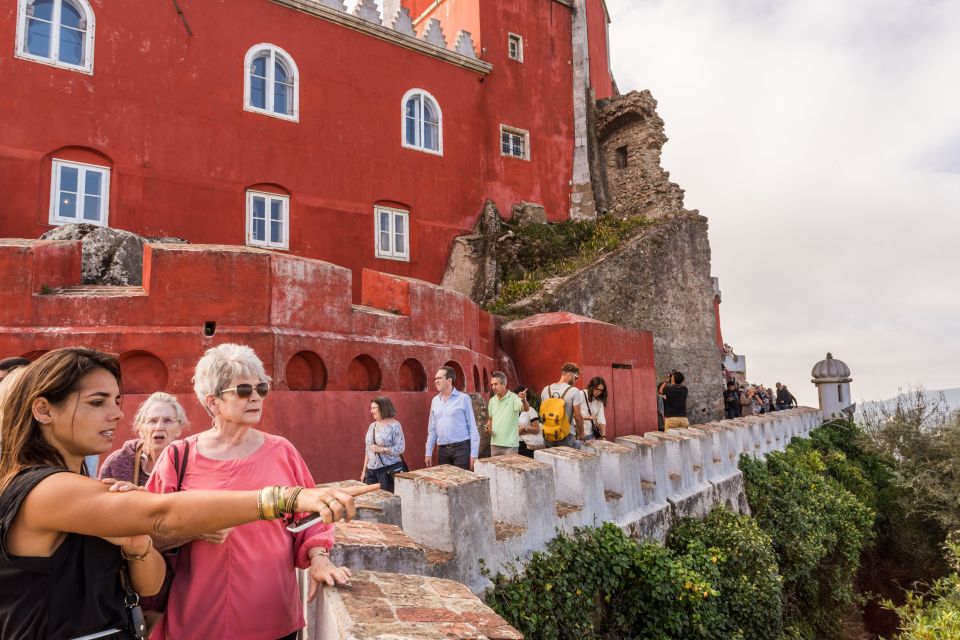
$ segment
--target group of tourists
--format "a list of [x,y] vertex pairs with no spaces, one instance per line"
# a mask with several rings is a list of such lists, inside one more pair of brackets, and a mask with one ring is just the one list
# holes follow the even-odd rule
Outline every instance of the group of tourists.
[[[332,522],[355,517],[355,497],[377,487],[317,488],[302,457],[288,440],[258,430],[271,384],[262,363],[250,347],[226,343],[208,350],[196,365],[193,381],[196,398],[211,419],[211,428],[178,440],[188,426],[184,409],[172,395],[151,394],[133,417],[136,436],[103,462],[100,481],[87,477],[84,457],[109,453],[121,420],[122,371],[115,356],[79,347],[47,352],[32,363],[0,364],[0,639],[128,639],[147,637],[144,606],[153,610],[152,638],[294,638],[304,625],[300,592],[293,568],[306,569],[310,578],[309,599],[321,585],[349,582],[350,570],[333,565],[327,554],[334,541]],[[302,518],[317,513],[316,527]]]
[[723,394],[724,412],[727,419],[750,415],[757,415],[796,407],[798,403],[796,399],[786,386],[779,382],[776,383],[776,391],[761,384],[753,384],[745,383],[741,385],[735,380],[729,379]]

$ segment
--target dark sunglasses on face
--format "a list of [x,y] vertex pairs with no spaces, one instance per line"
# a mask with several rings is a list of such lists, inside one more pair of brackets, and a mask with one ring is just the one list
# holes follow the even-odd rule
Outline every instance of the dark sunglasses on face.
[[225,389],[221,391],[221,395],[228,392],[235,392],[239,398],[249,398],[255,389],[259,397],[263,398],[267,396],[269,392],[269,384],[265,382],[260,382],[256,386],[249,384],[240,384],[233,388]]

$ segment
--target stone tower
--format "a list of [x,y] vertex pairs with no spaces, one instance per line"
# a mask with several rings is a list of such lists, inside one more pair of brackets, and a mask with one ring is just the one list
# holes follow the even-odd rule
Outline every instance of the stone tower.
[[828,352],[825,359],[817,363],[812,370],[812,383],[816,385],[818,390],[819,402],[822,417],[826,420],[852,415],[856,407],[851,398],[850,385],[851,380],[849,367],[843,362],[836,359]]

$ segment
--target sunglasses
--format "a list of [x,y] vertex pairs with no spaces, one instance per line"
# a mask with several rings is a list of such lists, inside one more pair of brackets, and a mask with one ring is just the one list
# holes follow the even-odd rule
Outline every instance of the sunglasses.
[[240,384],[232,388],[222,390],[220,393],[235,392],[239,398],[249,398],[255,389],[259,397],[263,398],[267,396],[269,392],[269,384],[265,382],[261,382],[256,385],[246,384]]

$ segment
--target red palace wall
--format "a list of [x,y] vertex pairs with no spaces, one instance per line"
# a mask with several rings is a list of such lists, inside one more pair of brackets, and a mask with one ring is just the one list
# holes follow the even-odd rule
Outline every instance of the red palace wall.
[[590,81],[597,100],[613,97],[613,79],[609,61],[608,16],[605,0],[585,0],[587,13],[588,48],[590,65]]
[[[494,68],[486,75],[265,0],[231,0],[229,4],[180,0],[194,35],[188,35],[172,6],[157,7],[150,3],[89,0],[97,17],[93,76],[15,58],[16,1],[0,6],[0,76],[11,90],[0,95],[0,236],[34,238],[48,229],[52,157],[93,160],[111,168],[109,225],[146,235],[183,237],[194,243],[245,243],[245,190],[257,186],[290,194],[290,253],[345,265],[357,275],[365,268],[440,282],[452,239],[471,230],[485,198],[492,198],[507,216],[513,203],[523,200],[544,204],[551,220],[565,220],[572,163],[571,12],[556,0],[534,0],[516,8],[491,0],[473,0],[480,26],[474,40],[486,44],[477,54]],[[244,55],[256,43],[271,43],[287,51],[300,69],[299,123],[243,110]],[[401,100],[411,88],[423,88],[435,96],[443,112],[443,156],[401,147]],[[411,211],[410,263],[374,258],[374,203],[396,205]],[[530,161],[500,156],[500,122],[531,131]],[[507,31],[521,33],[527,42],[524,63],[507,60]],[[449,24],[444,30],[451,47],[457,31]],[[354,280],[353,301],[360,300],[359,276]]]
[[[498,321],[462,295],[425,282],[367,270],[362,273],[362,305],[351,304],[351,271],[325,262],[243,247],[199,245],[146,245],[142,287],[80,287],[80,242],[0,240],[0,357],[23,355],[34,357],[50,349],[79,344],[119,354],[124,374],[125,412],[130,417],[145,394],[162,390],[179,395],[198,431],[210,423],[192,395],[191,374],[202,351],[222,342],[240,342],[254,347],[274,381],[262,427],[288,437],[301,451],[319,482],[358,476],[370,400],[383,393],[395,401],[407,439],[408,463],[419,467],[424,444],[433,375],[440,366],[451,363],[460,373],[458,387],[469,392],[489,393],[489,375],[497,369],[536,388],[553,380],[563,360],[583,362],[585,375],[612,376],[610,416],[618,434],[649,430],[653,364],[652,335],[569,315],[536,317],[528,321],[539,327],[519,344],[506,334],[506,354],[498,345]],[[632,364],[626,385],[611,366],[613,362]],[[558,341],[551,336],[565,331],[580,338]],[[213,335],[204,335],[209,322],[217,323]],[[543,358],[549,352],[557,361]]]

